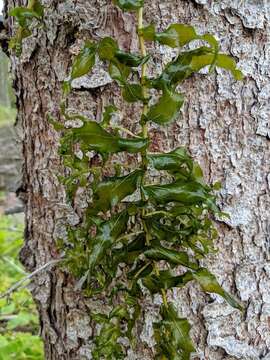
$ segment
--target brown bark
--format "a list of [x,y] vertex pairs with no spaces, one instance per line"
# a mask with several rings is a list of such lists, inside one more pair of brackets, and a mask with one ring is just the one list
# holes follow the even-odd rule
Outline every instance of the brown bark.
[[[180,145],[186,145],[204,168],[209,181],[222,180],[223,186],[220,197],[221,208],[231,214],[231,220],[226,223],[219,222],[221,236],[216,245],[220,252],[208,260],[208,264],[217,275],[225,288],[235,293],[246,303],[247,309],[244,317],[234,311],[219,299],[201,295],[197,287],[191,285],[184,291],[173,291],[171,297],[180,312],[193,320],[193,337],[198,346],[200,359],[216,360],[251,359],[269,359],[270,271],[268,254],[269,240],[269,164],[269,129],[267,124],[269,112],[269,67],[267,34],[269,37],[269,4],[262,2],[223,0],[218,2],[203,0],[191,1],[175,0],[150,2],[146,0],[146,22],[154,21],[162,29],[171,22],[192,23],[202,32],[209,31],[215,33],[221,42],[222,50],[230,52],[239,59],[239,65],[247,76],[242,83],[236,83],[226,74],[219,71],[209,77],[198,75],[184,85],[187,97],[181,118],[166,129],[151,128],[154,147],[166,150]],[[34,30],[33,36],[25,41],[23,54],[20,60],[12,58],[19,113],[18,118],[23,128],[23,180],[21,195],[26,205],[26,218],[25,245],[22,251],[22,260],[30,271],[58,256],[54,241],[64,233],[65,223],[78,223],[78,215],[66,205],[63,189],[56,180],[60,170],[57,149],[58,136],[46,120],[46,113],[51,112],[57,115],[60,97],[60,84],[67,74],[72,52],[76,52],[80,40],[91,35],[96,39],[105,35],[114,35],[125,49],[136,49],[134,16],[130,14],[123,14],[105,0],[68,0],[64,2],[45,0],[47,30]],[[32,285],[32,292],[40,311],[41,333],[44,339],[47,359],[91,359],[91,341],[93,331],[90,314],[93,308],[102,307],[103,301],[96,302],[87,300],[74,290],[74,280],[60,269],[52,269],[37,275]],[[98,118],[105,103],[118,93],[104,73],[98,68],[95,76],[85,78],[75,83],[76,89],[70,101],[70,107],[78,109],[88,116]],[[155,305],[148,305],[145,309],[145,326],[138,335],[140,347],[135,352],[129,351],[126,359],[154,359],[151,323],[155,313]],[[116,104],[121,106],[124,122],[131,129],[136,126],[130,119],[135,112],[133,107],[123,107],[116,98]],[[6,11],[16,4],[21,1],[6,0]],[[8,19],[8,34],[14,33],[13,21]],[[164,61],[170,57],[171,52],[167,48],[164,52]],[[159,65],[161,61],[157,54],[155,59]],[[159,54],[159,48],[152,50]]]

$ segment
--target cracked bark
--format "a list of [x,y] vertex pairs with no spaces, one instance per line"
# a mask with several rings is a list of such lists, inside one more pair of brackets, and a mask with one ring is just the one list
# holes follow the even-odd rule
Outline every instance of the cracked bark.
[[[180,119],[166,129],[151,128],[152,148],[168,150],[180,144],[186,145],[203,167],[208,181],[222,180],[223,186],[220,196],[220,205],[223,211],[230,213],[232,219],[226,223],[219,223],[221,235],[217,243],[219,253],[206,261],[210,268],[215,272],[225,288],[233,292],[245,302],[247,309],[243,317],[222,302],[218,297],[203,296],[193,284],[183,291],[175,290],[170,294],[180,313],[191,319],[194,324],[192,335],[199,348],[197,358],[210,360],[257,359],[270,360],[270,337],[269,330],[270,308],[269,221],[269,116],[269,30],[270,4],[263,0],[253,1],[222,0],[218,2],[209,0],[176,0],[150,2],[146,0],[146,22],[156,22],[161,30],[172,21],[190,23],[203,32],[208,31],[216,34],[221,43],[222,50],[227,51],[236,57],[246,76],[242,83],[236,83],[226,74],[219,71],[209,77],[198,75],[183,85],[188,96]],[[15,85],[19,110],[18,120],[24,129],[23,148],[23,180],[21,195],[26,205],[25,245],[22,251],[22,260],[29,271],[58,256],[54,242],[64,231],[64,223],[78,223],[78,215],[66,206],[62,187],[56,182],[60,167],[57,152],[57,135],[48,123],[45,114],[49,111],[57,115],[60,96],[60,83],[66,76],[72,53],[76,52],[80,41],[88,35],[96,39],[105,35],[112,35],[117,38],[123,48],[134,50],[138,47],[135,37],[128,35],[136,30],[133,15],[120,13],[107,0],[71,0],[61,1],[45,0],[47,33],[41,29],[34,31],[34,35],[25,42],[21,61],[12,58],[12,67],[16,78]],[[57,268],[39,275],[30,286],[40,312],[41,334],[44,339],[47,359],[90,359],[93,329],[90,315],[91,309],[104,306],[104,301],[88,302],[74,290],[74,280]],[[74,85],[77,89],[70,101],[70,107],[79,109],[87,116],[99,118],[103,105],[119,93],[99,67],[94,76],[83,78]],[[152,321],[156,311],[155,305],[145,304],[146,325],[138,332],[139,346],[135,352],[129,351],[126,359],[153,359]],[[115,103],[121,107],[124,125],[134,131],[137,125],[129,120],[136,111],[135,107],[124,107],[117,98]],[[172,54],[168,49],[153,49],[156,64],[161,65],[159,50],[163,53],[163,61],[168,60]],[[22,1],[6,0],[6,10]],[[14,31],[12,20],[7,23],[9,35]]]

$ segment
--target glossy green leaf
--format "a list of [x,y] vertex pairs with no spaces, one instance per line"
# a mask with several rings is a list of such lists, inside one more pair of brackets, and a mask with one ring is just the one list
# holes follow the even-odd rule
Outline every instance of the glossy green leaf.
[[148,55],[144,57],[134,54],[118,50],[115,54],[116,59],[121,63],[129,67],[136,67],[140,66],[144,64],[149,60],[150,56]]
[[90,246],[88,251],[89,253],[88,261],[88,265],[89,273],[92,274],[96,267],[102,260],[107,255],[107,251],[112,247],[118,236],[124,232],[126,228],[127,224],[128,216],[125,211],[119,214],[115,215],[111,220],[103,222],[100,227],[99,225],[97,236],[93,239],[90,240]]
[[180,203],[193,205],[194,204],[205,204],[214,211],[218,211],[214,200],[214,196],[209,193],[209,189],[197,182],[193,181],[178,180],[172,183],[164,185],[148,185],[143,188],[144,193],[148,196],[150,201],[161,204],[172,202],[180,202]]
[[186,149],[182,147],[180,147],[168,153],[159,153],[155,154],[147,155],[147,158],[149,162],[149,164],[158,170],[166,170],[173,174],[174,174],[180,171],[182,166],[185,165],[187,169],[187,172],[191,172],[193,168],[193,161],[189,154],[188,154]]
[[186,318],[179,318],[177,312],[172,304],[169,304],[167,308],[165,305],[161,305],[160,313],[162,320],[154,324],[154,332],[157,345],[156,344],[157,354],[156,359],[163,360],[190,360],[190,356],[195,350],[191,339],[189,334],[191,327]]
[[125,11],[136,10],[144,6],[144,0],[114,0],[115,4],[121,8],[121,9]]
[[71,80],[81,77],[89,73],[92,69],[95,63],[96,49],[96,45],[91,42],[87,41],[84,46],[80,52],[75,58],[72,66],[71,75]]
[[198,268],[197,264],[191,262],[187,253],[182,251],[177,251],[173,249],[169,249],[164,247],[160,245],[161,246],[156,246],[145,251],[144,254],[147,258],[158,261],[163,260],[164,260],[171,264],[177,265],[181,265],[189,268],[194,269]]
[[184,101],[183,95],[178,93],[171,89],[165,87],[162,95],[156,104],[152,105],[149,110],[146,116],[148,120],[160,124],[166,124],[170,122],[175,120],[179,114],[179,113]]
[[125,151],[132,153],[138,152],[146,148],[148,144],[148,139],[138,138],[131,139],[127,138],[123,138],[111,134],[104,129],[103,129],[101,125],[93,121],[86,121],[82,127],[70,130],[73,136],[73,141],[77,141],[81,142],[86,149],[90,150],[94,150],[103,154],[106,153],[114,153],[118,152]]
[[172,271],[164,270],[166,271],[161,271],[160,270],[159,275],[154,274],[144,277],[143,282],[144,286],[148,288],[149,291],[153,294],[160,292],[163,289],[167,290],[176,287],[182,287],[186,285],[189,281],[193,280],[192,272],[188,271],[182,275],[177,276],[173,276],[171,272]]
[[220,286],[216,278],[208,269],[204,268],[199,268],[193,275],[200,285],[203,291],[211,293],[215,293],[221,296],[233,307],[239,310],[243,309],[241,305],[228,293]]
[[197,59],[204,55],[211,53],[211,62],[208,63],[214,62],[214,57],[212,53],[212,49],[207,47],[201,47],[196,49],[180,53],[175,60],[172,61],[167,64],[159,77],[151,81],[151,84],[154,88],[161,89],[165,86],[175,86],[180,83],[191,75],[196,69],[192,69],[192,62],[193,58]]
[[93,207],[88,211],[106,211],[112,207],[116,205],[127,196],[133,194],[136,190],[143,174],[143,170],[135,170],[135,171],[125,176],[121,177],[113,177],[109,178],[105,181],[99,183],[94,191],[93,202]]

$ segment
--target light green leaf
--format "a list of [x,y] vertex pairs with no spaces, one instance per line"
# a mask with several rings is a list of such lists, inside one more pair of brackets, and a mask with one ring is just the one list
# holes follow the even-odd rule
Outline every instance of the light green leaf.
[[221,296],[233,307],[237,309],[242,311],[243,309],[241,305],[228,293],[220,286],[216,278],[208,269],[204,268],[199,268],[193,275],[200,285],[203,291],[211,293],[215,293],[220,295]]

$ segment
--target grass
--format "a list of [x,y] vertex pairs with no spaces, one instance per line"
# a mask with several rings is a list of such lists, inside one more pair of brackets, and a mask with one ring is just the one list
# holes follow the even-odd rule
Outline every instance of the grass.
[[[0,299],[0,360],[44,360],[42,340],[38,337],[38,329],[39,329],[37,312],[33,301],[31,295],[27,289],[22,289],[13,294],[9,299]],[[23,232],[23,222],[20,216],[0,216],[0,293],[4,292],[13,284],[25,276],[24,270],[18,260],[18,254],[23,242],[22,236]]]

